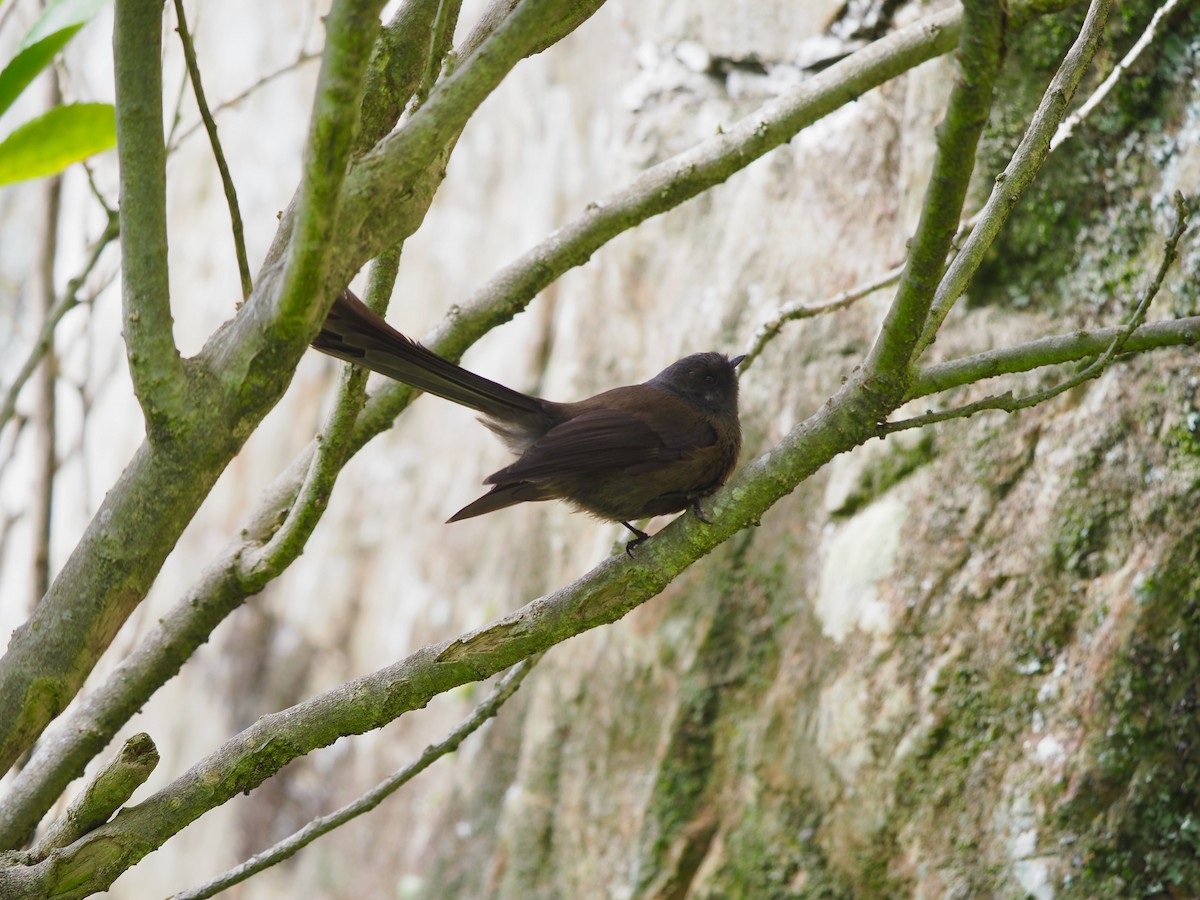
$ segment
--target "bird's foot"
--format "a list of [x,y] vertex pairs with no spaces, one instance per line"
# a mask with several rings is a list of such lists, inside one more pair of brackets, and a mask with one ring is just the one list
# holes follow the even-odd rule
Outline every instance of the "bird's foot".
[[697,519],[707,525],[711,525],[712,521],[707,516],[704,512],[701,505],[701,496],[696,496],[693,501],[692,508]]
[[626,554],[631,558],[633,557],[633,550],[642,543],[649,538],[648,534],[636,528],[628,522],[621,522],[625,527],[635,535],[634,539],[628,542],[625,549]]

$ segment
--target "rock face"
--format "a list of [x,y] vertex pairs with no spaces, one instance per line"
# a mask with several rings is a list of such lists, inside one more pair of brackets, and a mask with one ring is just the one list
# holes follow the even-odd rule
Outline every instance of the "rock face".
[[[995,413],[876,441],[844,455],[626,619],[554,648],[494,723],[384,806],[245,885],[240,896],[592,898],[915,896],[1191,896],[1200,891],[1198,802],[1200,637],[1200,421],[1194,351],[1165,351],[1121,364],[1045,406],[1007,418]],[[741,352],[760,324],[787,302],[821,302],[902,262],[953,69],[940,59],[859,98],[709,193],[617,239],[468,354],[466,365],[517,388],[564,400],[648,377],[689,351]],[[506,455],[467,412],[425,397],[350,465],[304,558],[232,620],[132,726],[159,741],[164,779],[258,716],[488,620],[577,577],[613,550],[621,530],[544,504],[442,526]],[[606,7],[567,41],[518,68],[467,129],[424,228],[406,244],[391,322],[418,336],[501,265],[646,167],[731,124],[804,74],[804,65],[857,45],[836,4],[659,2]],[[941,359],[1120,319],[1159,262],[1171,191],[1197,192],[1196,14],[1176,15],[1166,52],[1060,149],[933,351]],[[255,793],[209,816],[118,881],[113,896],[141,897],[182,889],[358,794],[447,732],[482,694],[463,690],[382,731],[299,761]],[[840,312],[787,325],[741,380],[745,459],[761,453],[822,404],[868,349],[891,295],[885,289]],[[312,434],[337,368],[315,357],[227,475],[156,588],[154,603],[172,603],[238,520],[239,509]],[[1014,42],[979,169],[985,192],[1073,34],[1070,17],[1035,26]],[[1196,241],[1191,239],[1151,317],[1196,314]],[[242,211],[265,242],[290,173],[264,177]],[[215,295],[236,296],[228,263],[186,262]],[[1153,11],[1134,4],[1112,30],[1118,59]],[[228,314],[192,309],[180,321],[185,343]],[[262,146],[244,150],[244,177],[280,164]],[[195,189],[188,209],[220,210],[220,193]],[[1015,379],[1020,392],[1066,377],[1056,371]],[[987,383],[944,401],[949,406],[985,395]]]

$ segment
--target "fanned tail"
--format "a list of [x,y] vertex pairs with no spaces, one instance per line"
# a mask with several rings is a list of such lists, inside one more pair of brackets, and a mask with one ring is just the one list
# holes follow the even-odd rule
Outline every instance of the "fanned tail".
[[311,345],[324,353],[364,367],[440,397],[476,410],[503,423],[518,423],[520,430],[545,430],[550,423],[542,400],[510,389],[443,359],[390,326],[347,289],[335,300],[322,329]]

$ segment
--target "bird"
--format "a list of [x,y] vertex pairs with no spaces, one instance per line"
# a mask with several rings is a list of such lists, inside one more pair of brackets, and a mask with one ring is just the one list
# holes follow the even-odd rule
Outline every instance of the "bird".
[[635,536],[625,547],[628,554],[650,536],[631,522],[692,508],[702,521],[708,522],[699,503],[725,483],[735,467],[741,449],[737,367],[745,357],[712,352],[695,353],[678,360],[644,383],[614,388],[579,401],[556,402],[518,392],[451,363],[395,329],[346,288],[336,298],[312,346],[323,353],[360,366],[481,413],[481,420],[517,458],[483,480],[491,489],[446,520],[453,523],[521,503],[558,499],[599,519],[620,523]]

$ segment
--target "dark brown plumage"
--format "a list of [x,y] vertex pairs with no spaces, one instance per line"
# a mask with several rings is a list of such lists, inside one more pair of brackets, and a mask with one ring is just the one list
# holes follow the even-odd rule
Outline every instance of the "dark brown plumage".
[[347,290],[336,299],[324,327],[313,342],[313,347],[483,413],[483,423],[498,435],[519,459],[484,479],[491,490],[450,517],[451,522],[491,512],[521,502],[560,499],[600,518],[621,523],[636,535],[628,550],[648,536],[630,524],[631,520],[680,511],[692,505],[700,515],[699,501],[722,485],[734,469],[741,445],[735,368],[743,357],[730,358],[716,352],[686,356],[643,384],[615,388],[581,401],[560,403],[522,394],[466,370],[439,357],[392,328]]

